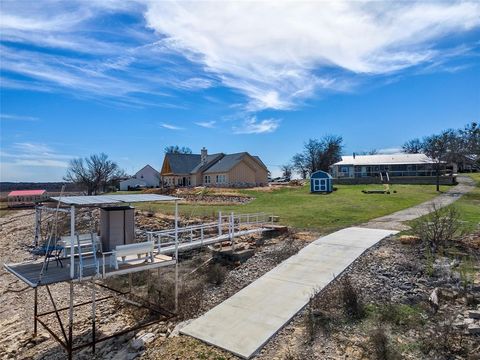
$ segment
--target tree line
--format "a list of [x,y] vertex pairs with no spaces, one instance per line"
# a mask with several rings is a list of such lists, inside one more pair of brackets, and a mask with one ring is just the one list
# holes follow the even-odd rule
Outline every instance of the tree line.
[[468,160],[480,168],[480,128],[479,124],[475,122],[471,122],[461,129],[448,129],[436,134],[424,137],[423,139],[415,138],[405,142],[402,148],[403,152],[408,153],[422,153],[433,159],[437,178],[436,185],[438,192],[440,187],[440,170],[443,164],[457,163],[458,164]]

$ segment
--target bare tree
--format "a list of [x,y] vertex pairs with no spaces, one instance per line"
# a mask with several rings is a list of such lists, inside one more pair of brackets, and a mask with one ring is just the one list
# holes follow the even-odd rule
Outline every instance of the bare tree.
[[436,190],[440,192],[440,170],[443,164],[451,162],[457,162],[461,156],[463,151],[461,148],[461,142],[457,134],[454,130],[447,130],[438,135],[432,135],[424,139],[423,144],[423,149],[424,153],[435,161],[434,165],[436,174]]
[[107,155],[103,153],[96,155],[92,155],[88,157],[74,159],[70,161],[70,166],[64,179],[66,181],[76,183],[86,188],[88,195],[96,194],[105,190],[107,186],[111,185],[125,174],[118,166],[116,162],[109,160]]
[[423,143],[420,139],[416,138],[415,138],[404,143],[402,147],[403,152],[413,154],[421,153],[423,148]]
[[289,181],[291,178],[293,170],[293,165],[291,164],[285,164],[281,166],[282,173],[282,177]]
[[181,147],[177,145],[172,145],[164,148],[164,152],[166,153],[185,154],[192,154],[192,150],[190,148],[183,146]]
[[315,139],[310,139],[305,143],[303,152],[296,154],[292,159],[292,163],[295,170],[304,178],[318,170],[328,171],[330,166],[341,159],[342,144],[343,140],[342,137],[333,135],[328,135],[319,140]]
[[294,155],[292,159],[292,161],[293,169],[300,175],[302,179],[306,179],[308,175],[308,165],[306,160],[303,154],[301,153],[297,153],[299,154]]

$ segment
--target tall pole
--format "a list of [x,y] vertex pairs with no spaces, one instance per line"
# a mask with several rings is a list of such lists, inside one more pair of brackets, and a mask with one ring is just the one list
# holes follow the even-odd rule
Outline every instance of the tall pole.
[[69,317],[69,336],[67,345],[68,359],[72,360],[73,346],[73,299],[74,295],[73,282],[71,279],[70,284],[70,290]]
[[74,270],[75,264],[75,260],[74,262],[75,254],[74,246],[75,244],[75,209],[74,205],[72,205],[70,211],[70,218],[71,216],[70,222],[71,222],[70,226],[70,230],[71,234],[70,239],[71,257],[70,262],[70,278],[74,280],[75,272],[75,268]]
[[179,312],[178,311],[178,202],[179,201],[175,200],[175,261],[176,259],[175,268],[175,313]]
[[95,277],[92,281],[92,353],[95,354],[96,346],[96,303],[95,282]]

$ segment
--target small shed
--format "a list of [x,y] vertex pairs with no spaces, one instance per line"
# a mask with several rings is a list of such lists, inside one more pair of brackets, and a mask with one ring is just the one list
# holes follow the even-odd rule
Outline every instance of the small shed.
[[328,173],[323,171],[317,171],[313,173],[312,172],[310,182],[311,180],[311,193],[329,193],[333,191],[333,180],[332,176]]

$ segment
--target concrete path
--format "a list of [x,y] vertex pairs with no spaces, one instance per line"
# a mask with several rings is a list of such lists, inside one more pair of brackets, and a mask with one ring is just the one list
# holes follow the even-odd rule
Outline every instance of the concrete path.
[[328,284],[366,250],[382,239],[397,232],[388,230],[351,227],[320,238],[304,248],[297,254],[286,260],[276,267],[233,296],[209,311],[179,331],[183,334],[188,335],[231,352],[243,358],[248,359],[252,356],[283,326],[308,303],[310,297]]
[[471,191],[475,188],[475,182],[470,177],[464,176],[457,177],[458,185],[452,187],[446,192],[430,200],[418,205],[378,218],[372,220],[359,226],[370,228],[386,229],[405,230],[410,229],[404,222],[416,219],[431,212],[434,205],[439,208],[444,207],[451,204],[457,200],[463,195]]

